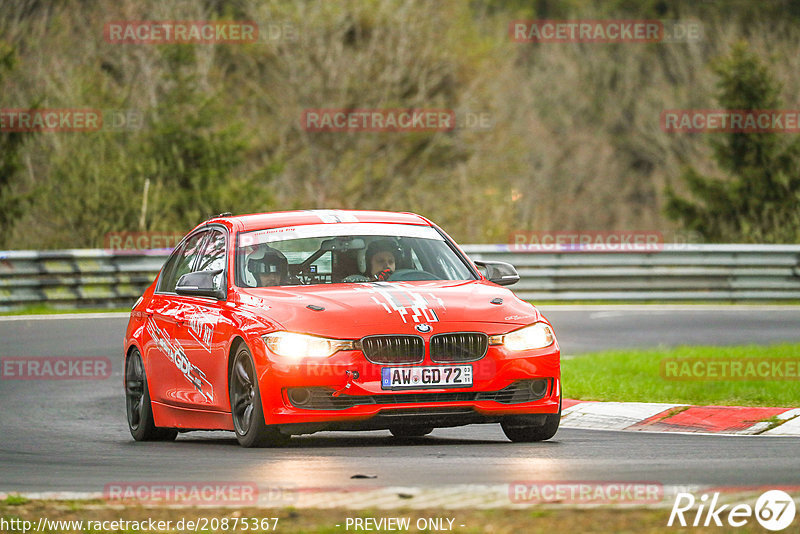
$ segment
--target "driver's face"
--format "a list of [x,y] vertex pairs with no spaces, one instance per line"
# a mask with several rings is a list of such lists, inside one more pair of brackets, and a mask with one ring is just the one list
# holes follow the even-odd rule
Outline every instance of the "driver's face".
[[371,274],[375,275],[388,268],[392,271],[394,271],[396,266],[395,262],[395,258],[392,252],[386,251],[381,251],[374,255],[371,260]]
[[271,273],[262,273],[258,275],[259,279],[259,286],[262,287],[271,286],[275,286],[280,285],[281,280],[280,273],[276,272]]

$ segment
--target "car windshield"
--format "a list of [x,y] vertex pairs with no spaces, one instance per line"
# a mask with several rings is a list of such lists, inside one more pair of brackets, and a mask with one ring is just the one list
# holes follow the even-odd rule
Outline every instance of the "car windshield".
[[339,223],[265,229],[240,233],[237,240],[236,259],[236,284],[241,287],[254,287],[388,281],[441,280],[473,280],[477,278],[468,266],[437,230],[427,226],[393,224]]

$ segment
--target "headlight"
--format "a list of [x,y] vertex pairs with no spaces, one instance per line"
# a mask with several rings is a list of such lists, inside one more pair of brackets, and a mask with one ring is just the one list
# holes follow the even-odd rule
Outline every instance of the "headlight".
[[516,351],[528,350],[547,347],[551,345],[555,341],[555,337],[552,328],[546,323],[539,322],[509,333],[500,335],[490,336],[489,343],[493,345],[505,345],[509,350]]
[[354,342],[349,340],[343,340],[331,339],[299,333],[281,331],[264,335],[263,338],[269,350],[278,355],[285,357],[298,359],[307,357],[316,358],[324,358],[332,355],[340,350],[350,350],[354,348]]

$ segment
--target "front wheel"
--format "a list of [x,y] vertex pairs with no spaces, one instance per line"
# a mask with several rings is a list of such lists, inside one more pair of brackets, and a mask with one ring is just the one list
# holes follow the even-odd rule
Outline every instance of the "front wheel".
[[507,438],[513,442],[532,442],[543,441],[552,438],[556,433],[559,427],[561,416],[561,395],[559,401],[559,408],[557,414],[546,415],[544,423],[540,425],[529,425],[509,424],[509,422],[502,422],[501,427]]
[[283,434],[275,427],[266,425],[253,360],[248,348],[243,342],[237,349],[231,369],[229,380],[229,393],[231,405],[231,409],[235,432],[240,445],[244,447],[272,447],[286,445],[291,437]]
[[558,429],[561,415],[559,410],[559,414],[547,415],[544,424],[537,426],[525,425],[527,426],[510,425],[505,422],[501,423],[502,429],[508,439],[514,442],[534,442],[546,440],[552,438],[556,433]]
[[136,441],[171,441],[175,439],[178,433],[175,429],[155,427],[145,370],[139,349],[133,349],[126,361],[125,376],[126,406],[127,416],[130,433]]

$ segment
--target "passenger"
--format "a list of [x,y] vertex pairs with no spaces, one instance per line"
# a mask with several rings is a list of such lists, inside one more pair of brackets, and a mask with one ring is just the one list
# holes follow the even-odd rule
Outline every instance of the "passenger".
[[248,271],[252,274],[256,282],[256,287],[263,287],[283,285],[289,284],[288,265],[287,258],[279,251],[266,245],[262,255],[257,251],[248,259],[247,266]]

